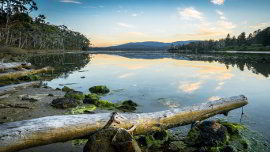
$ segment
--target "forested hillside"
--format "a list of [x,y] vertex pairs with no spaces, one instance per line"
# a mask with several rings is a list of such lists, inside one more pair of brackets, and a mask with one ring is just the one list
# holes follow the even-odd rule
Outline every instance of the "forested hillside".
[[232,38],[230,34],[229,33],[225,39],[221,39],[217,41],[211,40],[194,42],[184,45],[179,45],[173,46],[168,50],[171,52],[192,51],[204,51],[202,52],[209,51],[225,51],[229,50],[236,51],[270,51],[270,27],[267,28],[261,31],[260,29],[251,33],[250,33],[247,37],[245,32],[241,33],[238,37],[234,36]]
[[30,15],[32,11],[38,10],[37,3],[33,0],[0,0],[0,46],[9,47],[14,47],[24,49],[44,49],[49,50],[53,49],[66,50],[85,50],[89,48],[90,42],[84,35],[78,32],[73,31],[69,29],[64,25],[53,25],[47,22],[46,23],[46,18],[43,14],[36,17]]

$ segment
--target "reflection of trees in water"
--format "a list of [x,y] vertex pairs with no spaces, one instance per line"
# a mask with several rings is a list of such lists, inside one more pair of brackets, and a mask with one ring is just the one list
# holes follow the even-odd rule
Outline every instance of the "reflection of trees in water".
[[82,68],[88,63],[90,62],[91,58],[92,57],[88,54],[80,53],[66,53],[64,54],[52,54],[40,55],[36,55],[29,57],[28,62],[29,62],[33,65],[38,68],[41,68],[46,66],[50,66],[54,68],[54,77],[56,77],[62,74],[64,74],[64,77],[67,77],[69,73],[76,70],[80,70]]
[[269,77],[270,73],[270,55],[268,54],[233,54],[235,53],[230,54],[226,53],[222,54],[217,54],[178,54],[178,56],[185,56],[192,60],[206,61],[210,62],[210,63],[214,61],[224,64],[227,68],[227,70],[230,66],[235,67],[236,67],[242,71],[244,71],[246,66],[248,70],[251,71],[256,74],[261,74],[266,77]]

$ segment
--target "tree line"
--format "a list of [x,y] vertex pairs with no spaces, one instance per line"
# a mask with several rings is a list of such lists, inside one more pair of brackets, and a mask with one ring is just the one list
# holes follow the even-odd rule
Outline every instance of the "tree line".
[[69,29],[64,25],[53,25],[47,22],[46,21],[46,17],[43,15],[38,15],[37,17],[33,17],[29,15],[32,11],[38,10],[37,3],[33,0],[0,0],[0,46],[13,47],[24,49],[46,49],[77,50],[87,50],[90,45],[90,41],[82,34],[78,32],[73,31]]
[[270,51],[270,27],[266,27],[268,28],[261,30],[260,29],[255,31],[247,36],[245,32],[242,32],[238,37],[228,34],[226,38],[215,41],[216,40],[196,41],[188,44],[182,45],[171,46],[169,50],[169,52],[175,52],[194,51],[198,52],[217,51],[225,51],[229,50],[240,51]]

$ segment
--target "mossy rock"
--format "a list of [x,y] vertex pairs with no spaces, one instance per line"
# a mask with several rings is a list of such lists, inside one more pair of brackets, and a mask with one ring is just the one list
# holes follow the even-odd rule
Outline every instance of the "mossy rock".
[[65,85],[62,89],[62,91],[67,92],[74,91],[74,90],[66,86]]
[[63,109],[72,108],[76,107],[81,104],[80,101],[77,100],[73,98],[59,98],[54,100],[53,100],[51,104],[51,106],[55,107],[56,108]]
[[127,101],[122,101],[120,105],[116,107],[117,109],[123,112],[132,112],[136,111],[137,107],[136,109],[137,105],[138,107],[137,103],[133,102],[135,101],[129,100],[125,100]]
[[97,103],[100,99],[100,96],[96,94],[87,94],[89,95],[85,95],[85,100],[84,98],[83,103],[88,104],[92,104],[97,105]]
[[106,129],[102,130],[91,136],[90,137],[84,148],[83,152],[117,152],[121,151],[126,152],[141,152],[141,151],[137,143],[133,139],[132,137],[126,130],[122,129],[112,128],[108,128],[110,129]]
[[228,132],[226,127],[215,121],[205,121],[203,122],[198,124],[193,128],[189,131],[188,135],[185,141],[186,141],[187,144],[199,147],[210,146],[215,146],[213,147],[221,146],[225,144],[229,137]]
[[159,130],[161,131],[156,131],[150,134],[146,135],[136,136],[135,138],[138,143],[141,147],[153,149],[158,149],[164,146],[163,145],[163,144],[168,141],[168,134],[166,130]]
[[66,92],[65,97],[68,98],[72,98],[78,100],[84,100],[85,96],[82,92],[78,91],[71,90],[71,91]]
[[237,123],[227,122],[223,121],[219,121],[219,123],[226,127],[230,135],[239,135],[240,132],[246,128],[244,125]]
[[108,86],[100,85],[98,86],[94,86],[90,88],[89,89],[90,92],[93,93],[103,95],[108,93],[111,91],[106,87]]
[[115,104],[106,100],[99,100],[98,103],[97,101],[95,105],[98,107],[102,108],[115,109]]

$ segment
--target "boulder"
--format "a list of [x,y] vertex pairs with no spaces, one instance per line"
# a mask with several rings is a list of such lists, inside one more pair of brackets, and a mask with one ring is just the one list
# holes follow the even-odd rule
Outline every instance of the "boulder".
[[80,103],[79,101],[73,98],[60,98],[56,99],[52,101],[51,106],[55,107],[56,108],[62,109],[71,108],[77,107]]
[[133,140],[132,136],[124,129],[110,128],[108,129],[106,129],[99,131],[95,134],[91,136],[90,137],[84,148],[83,152],[141,152],[141,151],[138,145],[135,140]]
[[94,86],[90,88],[89,89],[90,92],[92,93],[99,94],[103,95],[108,93],[111,91],[106,87],[108,86],[101,85],[99,86]]
[[188,135],[185,141],[186,141],[187,144],[199,147],[209,146],[211,147],[215,147],[224,145],[229,138],[229,135],[226,127],[215,121],[206,121],[199,123],[189,131]]
[[84,98],[83,103],[88,104],[92,104],[97,105],[97,103],[100,99],[100,96],[96,94],[87,94],[89,95],[85,95],[85,100]]

